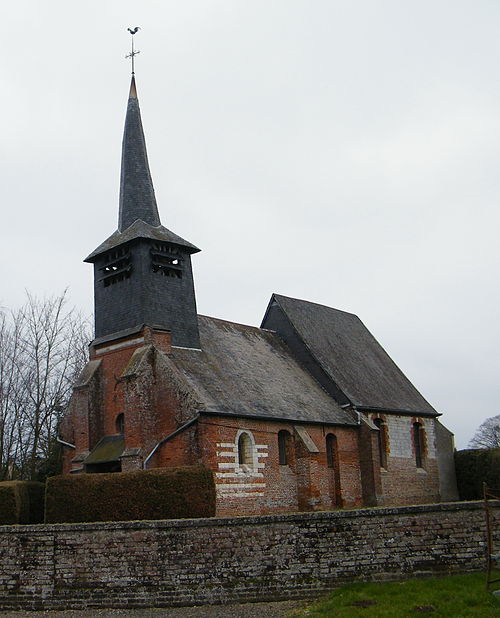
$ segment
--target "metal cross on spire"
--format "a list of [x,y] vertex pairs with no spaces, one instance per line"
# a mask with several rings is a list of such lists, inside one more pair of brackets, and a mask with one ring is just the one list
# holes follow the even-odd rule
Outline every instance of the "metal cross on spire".
[[131,58],[131,62],[132,74],[133,76],[135,74],[134,67],[134,59],[135,55],[139,54],[141,52],[139,50],[135,50],[134,47],[134,36],[140,28],[141,27],[136,27],[132,29],[128,27],[128,30],[131,35],[131,53],[126,55],[125,59]]

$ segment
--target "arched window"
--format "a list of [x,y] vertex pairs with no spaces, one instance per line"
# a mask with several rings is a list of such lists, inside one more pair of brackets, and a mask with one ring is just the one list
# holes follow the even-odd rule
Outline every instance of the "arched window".
[[413,439],[415,456],[415,460],[417,468],[423,468],[423,457],[424,435],[424,431],[422,425],[418,422],[413,422]]
[[290,455],[291,443],[291,434],[286,430],[281,430],[278,434],[279,461],[279,465],[289,465],[291,459]]
[[253,467],[253,445],[252,440],[248,432],[242,432],[239,437],[237,444],[238,458],[238,462],[240,466],[245,465]]
[[387,468],[387,458],[386,435],[386,429],[385,424],[381,418],[376,418],[373,422],[379,431],[377,436],[378,440],[379,454],[379,463],[382,468]]
[[337,444],[336,435],[329,433],[326,437],[326,448],[327,466],[330,468],[335,468],[336,466],[337,448]]
[[116,417],[115,423],[116,431],[119,435],[124,433],[124,414],[122,413]]

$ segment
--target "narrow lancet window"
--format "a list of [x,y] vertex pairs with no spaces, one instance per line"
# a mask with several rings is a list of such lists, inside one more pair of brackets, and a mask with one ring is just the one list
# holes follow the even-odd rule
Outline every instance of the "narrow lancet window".
[[333,434],[328,434],[326,437],[326,447],[327,467],[334,469],[336,468],[337,447],[336,442],[336,436]]
[[290,463],[291,434],[286,430],[281,430],[278,434],[279,463],[281,465],[289,465]]
[[330,493],[333,507],[337,508],[342,506],[342,498],[340,478],[340,468],[338,446],[336,435],[328,433],[325,440],[326,446],[326,458],[327,466],[331,471],[329,475]]
[[424,441],[423,430],[421,423],[417,422],[413,422],[413,437],[415,457],[416,467],[419,468],[423,468],[423,445]]
[[386,426],[381,418],[377,418],[373,420],[374,424],[379,430],[377,435],[379,452],[379,463],[382,468],[387,468],[387,454],[386,431]]
[[122,413],[116,417],[115,425],[116,427],[116,431],[119,435],[124,433],[124,414]]

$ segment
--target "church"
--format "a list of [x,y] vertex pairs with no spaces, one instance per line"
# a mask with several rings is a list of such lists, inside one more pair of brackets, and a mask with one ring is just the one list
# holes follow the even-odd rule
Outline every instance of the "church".
[[259,327],[244,325],[197,314],[191,258],[199,249],[161,224],[150,173],[135,81],[132,75],[123,137],[119,205],[118,229],[84,260],[94,265],[95,339],[90,346],[90,359],[77,380],[61,429],[64,474],[116,472],[171,466],[201,464],[214,472],[218,516],[254,515],[368,506],[426,503],[457,499],[453,459],[453,435],[440,423],[439,414],[406,377],[356,315],[307,301],[273,293]]

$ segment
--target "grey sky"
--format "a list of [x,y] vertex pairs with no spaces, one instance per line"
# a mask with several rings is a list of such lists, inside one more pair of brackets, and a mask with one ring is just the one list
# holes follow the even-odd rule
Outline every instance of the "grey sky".
[[492,1],[278,0],[88,1],[84,3],[28,0],[2,7],[2,99],[0,160],[2,173],[1,304],[11,307],[21,304],[25,288],[39,295],[57,293],[69,285],[71,300],[85,312],[92,311],[92,270],[81,260],[116,229],[121,140],[129,82],[127,26],[138,26],[137,83],[151,166],[162,223],[203,250],[193,259],[199,313],[259,325],[272,291],[356,313],[430,402],[444,414],[443,422],[456,433],[457,446],[464,447],[482,420],[499,413],[499,265],[500,63],[500,4]]

